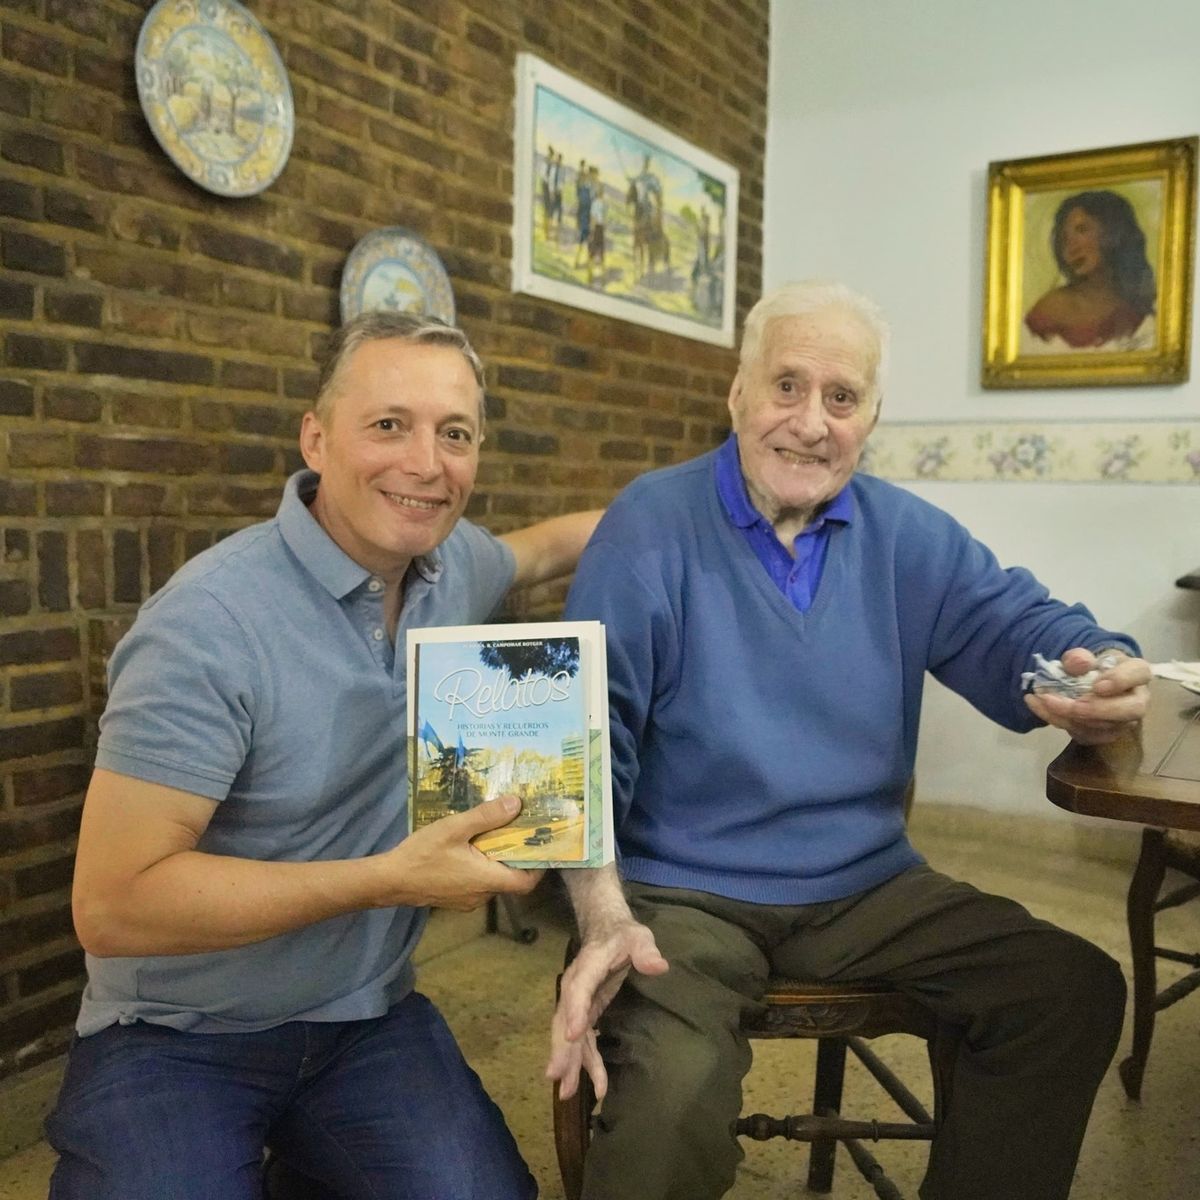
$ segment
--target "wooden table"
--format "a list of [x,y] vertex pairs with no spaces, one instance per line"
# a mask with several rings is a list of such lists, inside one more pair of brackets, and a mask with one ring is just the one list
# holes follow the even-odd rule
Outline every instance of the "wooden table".
[[[1054,804],[1073,812],[1143,824],[1141,853],[1130,883],[1127,909],[1134,977],[1133,1042],[1130,1055],[1120,1063],[1120,1076],[1129,1098],[1139,1099],[1156,1014],[1200,987],[1200,955],[1155,947],[1154,914],[1200,896],[1200,843],[1179,839],[1170,830],[1200,830],[1200,697],[1171,681],[1152,680],[1151,708],[1139,731],[1105,747],[1086,747],[1071,743],[1047,769],[1047,796]],[[1191,965],[1191,972],[1157,992],[1156,958]],[[1194,880],[1158,899],[1167,867],[1186,873]]]
[[1132,734],[1106,747],[1087,747],[1072,743],[1050,764],[1047,773],[1047,796],[1055,805],[1076,813],[1128,821],[1157,827],[1200,831],[1200,696],[1171,681],[1155,679],[1151,682],[1152,695],[1150,709],[1139,734]]

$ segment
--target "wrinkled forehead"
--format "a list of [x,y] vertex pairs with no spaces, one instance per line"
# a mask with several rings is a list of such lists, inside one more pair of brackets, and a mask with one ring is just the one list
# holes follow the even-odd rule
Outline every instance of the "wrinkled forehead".
[[867,387],[875,382],[880,356],[880,347],[876,333],[862,316],[852,310],[841,308],[826,308],[808,313],[778,316],[767,323],[757,358],[759,368],[771,373],[791,365],[798,367],[820,365],[831,370],[838,370],[852,377],[851,381]]

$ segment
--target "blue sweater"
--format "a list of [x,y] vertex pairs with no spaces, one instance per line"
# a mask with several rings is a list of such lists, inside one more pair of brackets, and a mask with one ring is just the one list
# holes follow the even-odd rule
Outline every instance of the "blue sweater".
[[607,628],[616,831],[624,877],[651,884],[694,889],[758,903],[803,904],[838,898],[876,885],[921,860],[906,838],[902,799],[914,765],[924,675],[927,670],[1005,728],[1024,731],[1039,724],[1021,701],[1020,677],[1036,651],[1055,658],[1070,648],[1135,644],[1097,626],[1086,608],[1060,604],[1025,569],[1001,569],[993,555],[949,515],[896,486],[868,476],[853,477],[851,521],[833,530],[821,584],[810,611],[799,613],[776,587],[718,501],[713,454],[643,476],[626,488],[608,510],[581,561],[566,605],[569,619],[598,618]]

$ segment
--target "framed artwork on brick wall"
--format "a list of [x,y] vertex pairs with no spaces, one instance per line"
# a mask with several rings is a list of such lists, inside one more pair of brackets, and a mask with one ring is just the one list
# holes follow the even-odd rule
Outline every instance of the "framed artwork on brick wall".
[[1197,137],[993,163],[989,165],[988,235],[982,386],[1004,388],[1181,383],[1188,378],[1196,186]]
[[646,118],[530,54],[518,54],[514,187],[513,289],[721,346],[733,346],[739,171]]

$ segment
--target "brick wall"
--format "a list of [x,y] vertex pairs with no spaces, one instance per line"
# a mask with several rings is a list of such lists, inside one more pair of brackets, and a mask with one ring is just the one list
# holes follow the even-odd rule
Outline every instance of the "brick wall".
[[[701,453],[723,435],[732,352],[510,293],[514,54],[528,49],[740,168],[737,296],[740,317],[759,290],[769,0],[245,0],[272,35],[288,68],[298,115],[293,153],[277,183],[257,198],[224,200],[194,187],[160,152],[138,108],[131,61],[148,0],[0,0],[0,822],[0,1081],[61,1052],[70,1032],[83,972],[68,909],[73,846],[103,692],[105,657],[142,600],[187,558],[231,530],[274,513],[283,478],[299,465],[294,439],[315,380],[314,362],[337,317],[337,291],[344,258],[360,236],[381,225],[407,225],[435,244],[453,280],[459,318],[487,362],[491,425],[471,514],[498,532],[549,514],[600,504],[641,471]],[[544,611],[558,595],[518,598],[516,613]]]

